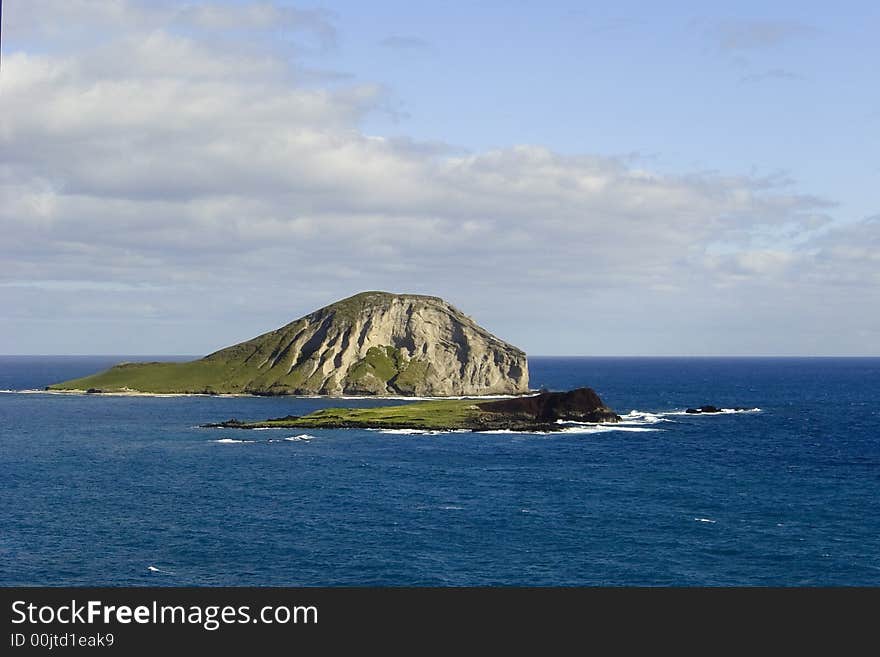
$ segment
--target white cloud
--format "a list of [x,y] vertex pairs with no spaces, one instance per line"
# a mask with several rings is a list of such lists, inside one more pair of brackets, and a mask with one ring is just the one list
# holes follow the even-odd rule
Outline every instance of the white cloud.
[[[335,298],[371,287],[442,294],[532,351],[601,352],[562,324],[592,322],[595,308],[612,308],[619,322],[642,320],[641,306],[658,316],[685,313],[716,327],[718,338],[707,350],[736,351],[723,327],[727,314],[717,295],[742,308],[759,287],[765,296],[800,279],[820,287],[840,280],[839,264],[864,272],[864,281],[876,281],[875,257],[865,246],[877,232],[876,220],[828,231],[829,202],[794,192],[786,180],[717,174],[669,175],[638,168],[625,158],[590,155],[565,156],[538,145],[520,145],[472,154],[452,146],[366,135],[360,128],[363,118],[386,103],[382,83],[300,84],[301,63],[273,39],[241,41],[224,37],[227,30],[310,30],[325,46],[334,40],[331,16],[264,3],[236,5],[201,3],[184,10],[169,3],[10,1],[7,13],[35,44],[66,28],[84,38],[53,42],[53,48],[21,47],[5,53],[0,78],[0,258],[0,299],[18,317],[43,322],[119,320],[155,319],[180,325],[179,341],[167,348],[146,347],[148,351],[202,351],[265,330]],[[20,323],[0,328],[0,351],[29,351]],[[629,351],[614,338],[623,334],[614,323],[593,331],[616,352]],[[100,351],[100,337],[83,328],[79,351]],[[223,320],[215,341],[205,344],[203,319]],[[683,353],[676,326],[665,349]],[[696,311],[693,300],[711,300]]]
[[717,41],[720,49],[726,51],[745,51],[777,47],[792,40],[813,37],[819,34],[819,30],[815,27],[791,20],[760,20],[726,19],[712,22],[709,27],[709,31]]

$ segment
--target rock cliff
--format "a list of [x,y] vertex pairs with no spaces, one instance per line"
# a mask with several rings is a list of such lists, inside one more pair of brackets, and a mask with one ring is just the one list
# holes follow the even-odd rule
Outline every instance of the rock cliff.
[[277,394],[346,394],[440,396],[516,394],[529,391],[526,353],[492,335],[454,307],[438,297],[377,292],[364,292],[320,309],[281,328],[188,363],[125,363],[99,374],[50,386],[50,389],[73,389],[101,391],[182,392]]

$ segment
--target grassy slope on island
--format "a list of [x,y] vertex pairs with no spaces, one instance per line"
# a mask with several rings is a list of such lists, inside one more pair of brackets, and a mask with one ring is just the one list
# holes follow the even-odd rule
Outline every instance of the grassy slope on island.
[[[252,372],[237,372],[233,365],[220,359],[205,359],[196,361],[179,363],[173,362],[124,363],[102,372],[92,375],[48,386],[48,390],[87,390],[94,389],[110,392],[126,391],[130,390],[147,393],[234,393],[247,392],[247,388],[253,377]],[[215,385],[219,381],[223,381],[222,385]]]
[[207,427],[245,429],[264,428],[336,428],[461,429],[480,431],[495,429],[536,430],[552,430],[560,428],[559,422],[573,421],[584,422],[618,422],[621,418],[603,402],[595,391],[589,388],[580,388],[564,392],[542,392],[535,395],[489,400],[464,399],[423,401],[409,404],[368,408],[328,408],[303,416],[290,416],[259,421],[242,421],[231,419],[224,422],[202,425]]
[[285,428],[333,428],[341,426],[367,428],[457,429],[472,428],[481,412],[471,399],[464,400],[433,400],[395,406],[386,406],[370,408],[333,408],[323,409],[301,417],[280,418],[251,422],[227,422],[220,425],[230,428],[260,428],[264,427]]
[[[263,393],[276,391],[280,394],[294,392],[301,386],[305,387],[304,394],[318,392],[296,368],[276,381],[255,374],[253,369],[242,365],[235,360],[223,358],[221,354],[215,354],[207,358],[188,362],[167,362],[121,363],[103,372],[47,386],[48,390],[98,390],[102,392],[115,392],[134,391],[146,393]],[[399,349],[390,346],[370,347],[366,356],[353,366],[344,381],[362,386],[362,394],[370,392],[369,381],[375,381],[375,387],[384,388],[385,382],[393,379],[403,394],[412,394],[419,380],[424,377],[430,365],[416,359],[407,360],[402,357]]]

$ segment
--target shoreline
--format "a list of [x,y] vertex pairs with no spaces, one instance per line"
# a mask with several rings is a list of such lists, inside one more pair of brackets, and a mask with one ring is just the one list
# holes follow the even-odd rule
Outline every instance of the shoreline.
[[[199,428],[212,429],[260,430],[265,429],[360,429],[372,431],[402,430],[448,432],[470,432],[475,433],[486,432],[509,431],[517,433],[555,433],[562,432],[570,426],[556,422],[550,423],[539,423],[499,421],[495,422],[488,421],[483,424],[467,426],[404,422],[389,422],[378,424],[371,422],[360,422],[356,420],[344,420],[332,422],[317,422],[303,417],[287,421],[269,420],[265,421],[241,422],[234,420],[199,425]],[[616,422],[593,423],[597,426],[605,425],[614,426]]]
[[433,397],[423,396],[384,395],[305,395],[283,394],[237,393],[159,393],[143,392],[134,390],[124,391],[91,392],[81,389],[0,389],[0,394],[30,394],[67,395],[101,397],[158,397],[162,398],[181,397],[238,398],[314,399],[319,400],[382,400],[417,401],[464,400],[472,399],[477,400],[514,399],[531,397],[541,393],[535,390],[519,395],[488,395],[442,396]]

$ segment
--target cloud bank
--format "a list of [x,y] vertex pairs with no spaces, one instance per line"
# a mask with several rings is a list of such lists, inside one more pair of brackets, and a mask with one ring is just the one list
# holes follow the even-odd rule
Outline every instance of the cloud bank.
[[[116,0],[108,2],[7,2],[0,91],[0,304],[0,352],[13,353],[201,353],[278,326],[326,302],[369,288],[442,294],[488,327],[534,353],[878,353],[878,218],[840,224],[831,221],[832,202],[801,193],[782,177],[764,178],[728,173],[670,175],[648,170],[631,158],[591,154],[563,155],[536,144],[516,144],[490,151],[365,134],[364,118],[388,105],[383,84],[311,69],[303,63],[338,41],[331,14],[268,3],[172,5]],[[781,37],[779,29],[727,35],[733,44],[762,44]],[[876,310],[859,313],[869,300]]]

